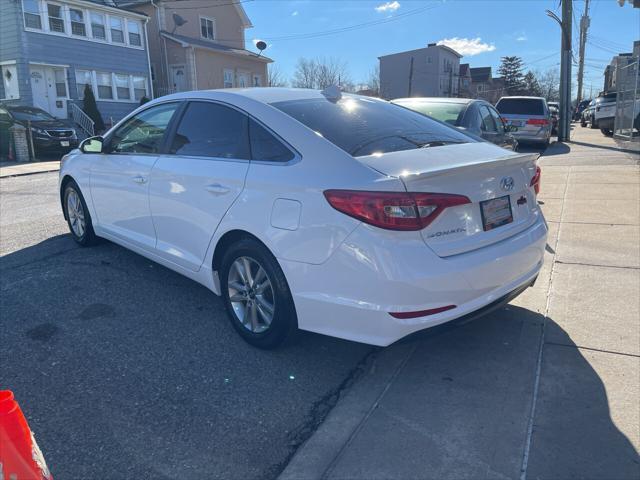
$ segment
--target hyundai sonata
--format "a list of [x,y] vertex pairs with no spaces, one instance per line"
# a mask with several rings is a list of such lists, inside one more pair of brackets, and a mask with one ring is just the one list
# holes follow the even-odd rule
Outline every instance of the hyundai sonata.
[[407,109],[381,100],[344,94],[332,87],[324,91],[269,88],[188,92],[161,97],[138,108],[103,136],[85,140],[79,149],[65,157],[59,174],[62,207],[75,241],[88,246],[101,236],[143,255],[202,284],[222,297],[232,324],[245,340],[261,348],[277,347],[297,328],[352,340],[384,346],[418,330],[477,312],[515,295],[533,283],[542,265],[548,227],[535,199],[540,177],[536,154],[517,154],[485,142],[478,142],[454,128]]

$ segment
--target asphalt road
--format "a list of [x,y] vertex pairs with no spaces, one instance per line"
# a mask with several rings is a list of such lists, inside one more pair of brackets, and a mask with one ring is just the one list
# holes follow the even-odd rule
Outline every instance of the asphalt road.
[[221,300],[203,287],[108,241],[91,248],[79,248],[70,238],[59,207],[56,173],[0,179],[0,388],[12,388],[25,413],[56,480],[72,479],[209,478],[275,478],[300,443],[313,432],[343,390],[359,373],[373,348],[312,334],[302,334],[295,345],[276,352],[261,351],[248,346],[234,332],[225,315]]

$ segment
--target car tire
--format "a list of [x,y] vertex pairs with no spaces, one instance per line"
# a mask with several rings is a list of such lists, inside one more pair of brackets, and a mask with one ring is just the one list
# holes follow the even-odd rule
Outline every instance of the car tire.
[[230,246],[223,255],[220,271],[220,283],[222,296],[231,324],[243,339],[253,346],[263,349],[274,349],[292,340],[297,329],[297,318],[292,296],[285,277],[275,257],[263,244],[251,237],[245,237]]
[[597,124],[595,119],[592,115],[590,123],[590,128],[593,129],[598,129]]
[[63,195],[63,202],[64,214],[74,241],[82,246],[89,246],[95,244],[97,240],[92,224],[91,217],[84,198],[78,186],[75,181],[71,180],[65,184]]
[[586,121],[583,119],[580,120],[581,127],[586,127],[587,125]]
[[609,137],[613,136],[613,131],[612,129],[602,128],[601,130],[602,134]]

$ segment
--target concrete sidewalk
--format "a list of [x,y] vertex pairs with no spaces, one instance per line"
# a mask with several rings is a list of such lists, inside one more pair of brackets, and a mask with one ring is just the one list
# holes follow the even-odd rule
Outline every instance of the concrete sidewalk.
[[23,163],[4,161],[0,163],[0,178],[26,175],[56,171],[60,169],[60,160],[54,160],[52,161],[40,161]]
[[465,478],[554,479],[565,478],[640,479],[640,298],[640,181],[639,156],[595,130],[574,128],[574,143],[552,145],[541,160],[543,171],[540,201],[550,226],[546,263],[536,284],[504,309],[463,326],[442,326],[381,350],[372,359],[365,374],[342,397],[313,436],[298,451],[279,478],[284,479],[458,479]]

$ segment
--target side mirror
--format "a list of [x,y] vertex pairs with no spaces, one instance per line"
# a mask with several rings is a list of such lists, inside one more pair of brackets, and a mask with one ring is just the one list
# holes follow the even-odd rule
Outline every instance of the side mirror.
[[95,136],[86,139],[82,141],[79,148],[84,153],[103,153],[103,145],[104,139],[100,136]]

